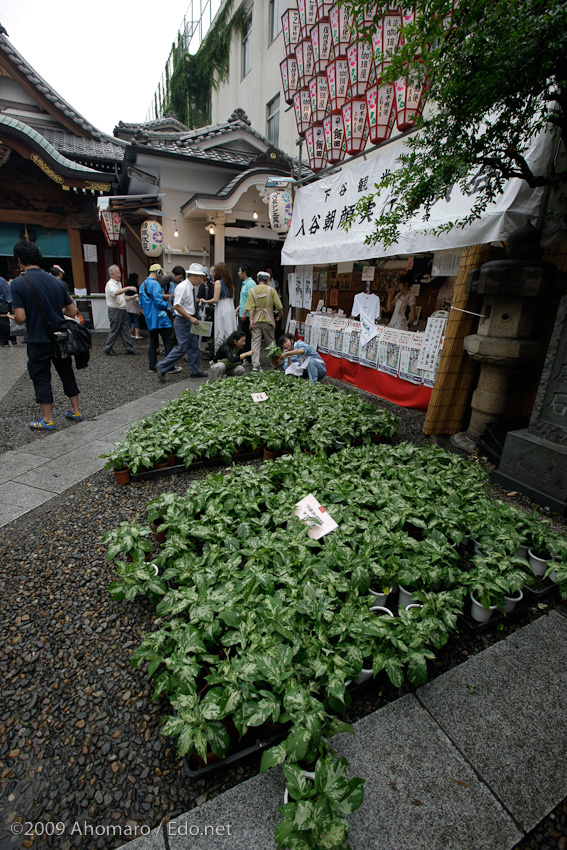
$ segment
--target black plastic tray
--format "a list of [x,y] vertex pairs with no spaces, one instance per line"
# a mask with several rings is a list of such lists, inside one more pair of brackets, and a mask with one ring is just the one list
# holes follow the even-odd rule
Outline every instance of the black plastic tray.
[[203,467],[204,461],[200,460],[193,463],[187,467],[182,463],[169,466],[159,469],[154,469],[139,473],[135,475],[130,475],[131,482],[136,482],[146,480],[152,480],[157,478],[166,477],[175,474],[197,470]]
[[552,595],[557,587],[557,585],[548,578],[544,581],[540,583],[538,587],[531,587],[525,586],[523,589],[524,597],[527,601],[536,603]]
[[248,731],[241,742],[242,748],[230,753],[223,758],[199,768],[190,768],[189,759],[183,756],[183,765],[184,771],[187,777],[192,780],[209,776],[219,771],[231,766],[250,756],[261,753],[266,749],[282,741],[289,734],[289,727],[286,728],[264,739],[255,738],[252,730]]

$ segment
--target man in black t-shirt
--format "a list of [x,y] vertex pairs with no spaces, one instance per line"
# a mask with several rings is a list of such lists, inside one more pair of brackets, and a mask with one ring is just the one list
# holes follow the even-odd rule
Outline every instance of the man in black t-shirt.
[[39,268],[42,257],[40,250],[35,244],[25,240],[14,244],[14,257],[22,275],[12,281],[11,290],[14,316],[17,324],[27,323],[28,333],[27,339],[28,371],[34,384],[36,400],[42,407],[42,418],[28,424],[34,430],[51,431],[55,428],[52,416],[53,395],[51,385],[51,364],[52,362],[62,382],[64,391],[70,400],[71,408],[64,416],[77,423],[83,419],[78,407],[78,389],[73,371],[71,357],[59,358],[54,356],[53,345],[35,300],[26,282],[26,278],[32,283],[46,318],[53,330],[57,331],[63,321],[63,314],[73,319],[79,312],[65,284]]

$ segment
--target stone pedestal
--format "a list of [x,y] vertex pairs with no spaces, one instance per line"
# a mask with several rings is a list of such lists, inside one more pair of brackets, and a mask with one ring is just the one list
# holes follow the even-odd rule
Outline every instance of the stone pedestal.
[[538,503],[550,507],[555,513],[567,515],[567,295],[561,301],[530,423],[527,429],[508,433],[500,466],[492,475],[493,480],[507,488],[521,491]]

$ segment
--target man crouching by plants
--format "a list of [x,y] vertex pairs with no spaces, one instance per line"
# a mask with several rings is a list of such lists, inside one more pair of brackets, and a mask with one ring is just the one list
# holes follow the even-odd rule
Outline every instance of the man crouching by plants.
[[285,374],[301,377],[308,377],[309,381],[314,384],[325,377],[327,372],[325,363],[314,347],[303,341],[296,341],[291,333],[286,333],[279,339],[279,345],[283,350],[278,362],[285,363],[288,358],[289,364],[285,369]]

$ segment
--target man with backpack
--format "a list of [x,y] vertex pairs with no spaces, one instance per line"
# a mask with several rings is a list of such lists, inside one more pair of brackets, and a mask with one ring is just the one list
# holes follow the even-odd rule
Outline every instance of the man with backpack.
[[268,285],[270,274],[261,270],[257,275],[258,284],[249,290],[245,306],[245,312],[248,311],[250,315],[250,320],[252,356],[252,372],[258,372],[260,367],[260,354],[262,339],[266,346],[274,342],[276,321],[282,314],[283,306],[276,290]]

